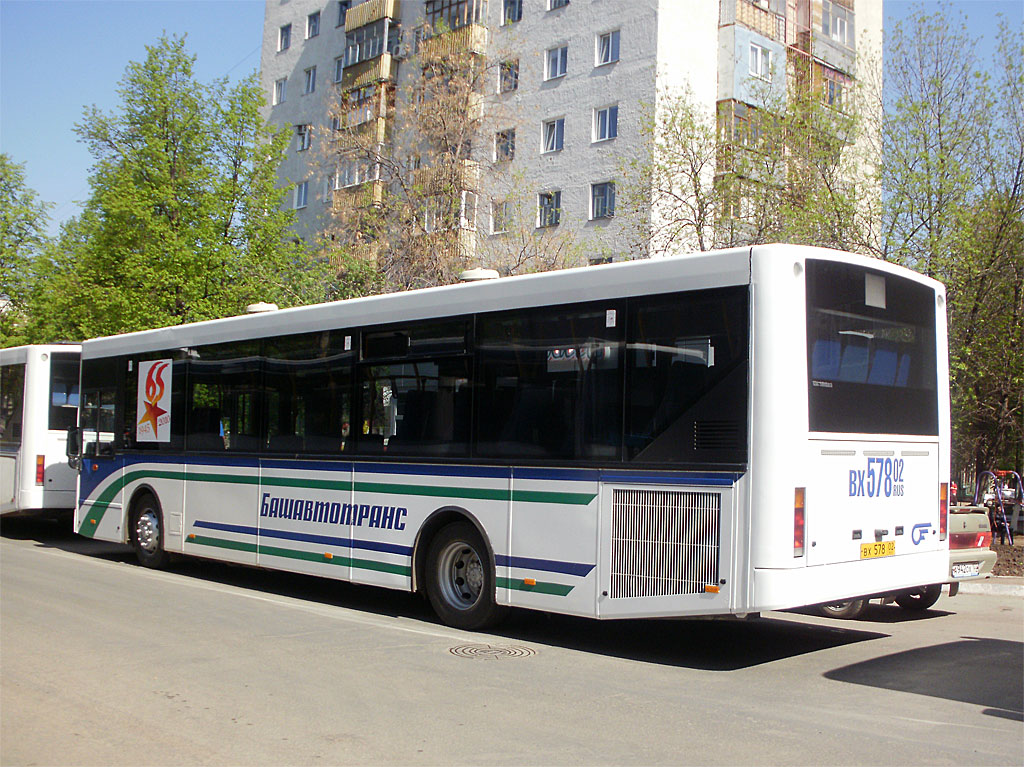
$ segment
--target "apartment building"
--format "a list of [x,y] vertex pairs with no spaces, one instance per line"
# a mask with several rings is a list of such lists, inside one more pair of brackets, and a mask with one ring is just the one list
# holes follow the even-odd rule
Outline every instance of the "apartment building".
[[[560,231],[585,244],[594,261],[617,257],[626,250],[627,228],[616,212],[625,160],[643,149],[642,119],[657,109],[664,94],[686,88],[699,108],[722,121],[741,121],[769,86],[784,95],[787,81],[799,69],[826,100],[838,103],[856,76],[857,54],[881,51],[883,0],[266,0],[261,76],[268,97],[267,120],[290,128],[294,136],[280,175],[292,189],[288,204],[297,209],[297,235],[310,239],[322,232],[337,193],[376,180],[372,169],[331,167],[316,146],[340,126],[331,106],[344,96],[359,121],[370,124],[382,142],[394,140],[390,125],[409,103],[417,50],[424,39],[446,36],[449,44],[466,47],[490,63],[493,76],[482,106],[492,116],[491,125],[470,149],[480,182],[473,196],[470,220],[476,242],[483,245],[508,235],[510,188],[517,194],[521,223],[541,236]],[[492,249],[480,247],[483,265]]]

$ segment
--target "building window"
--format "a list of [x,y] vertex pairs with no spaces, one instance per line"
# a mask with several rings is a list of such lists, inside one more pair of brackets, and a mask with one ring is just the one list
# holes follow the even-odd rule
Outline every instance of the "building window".
[[512,128],[500,131],[495,134],[495,161],[500,162],[513,160],[515,152],[515,129]]
[[594,110],[594,114],[593,139],[595,142],[613,139],[617,137],[617,115],[618,109],[617,105],[610,106]]
[[297,151],[301,151],[308,150],[311,145],[311,141],[312,127],[307,124],[296,126],[297,144]]
[[822,98],[825,104],[836,109],[842,109],[843,96],[845,86],[849,79],[839,72],[828,68],[823,68]]
[[352,4],[352,0],[337,0],[337,19],[336,26],[340,27],[345,25],[347,13],[350,9]]
[[305,208],[308,203],[308,181],[302,181],[296,185],[295,192],[295,209]]
[[315,91],[316,83],[316,66],[304,70],[305,79],[304,92],[306,94],[312,93]]
[[612,63],[619,60],[619,53],[620,31],[616,30],[598,36],[597,41],[597,56],[596,65],[599,66]]
[[334,82],[338,83],[342,81],[344,73],[344,68],[345,56],[340,56],[334,59]]
[[[396,24],[386,25],[387,19],[382,19],[376,22],[351,31],[346,34],[346,48],[345,67],[382,55],[386,50],[390,52],[397,51],[401,28]],[[384,35],[387,27],[388,33],[386,42]]]
[[770,50],[764,47],[751,43],[749,50],[749,71],[751,75],[770,82],[772,79],[772,54]]
[[546,60],[546,74],[545,79],[549,80],[565,76],[567,72],[567,65],[568,45],[555,48],[547,51]]
[[502,24],[505,25],[521,21],[522,17],[522,0],[503,0],[502,17]]
[[557,226],[560,222],[561,206],[560,202],[561,198],[561,191],[550,191],[538,194],[538,227],[548,227]]
[[491,234],[497,234],[507,232],[510,224],[511,208],[509,201],[504,200],[502,201],[492,201],[491,212]]
[[277,105],[283,103],[286,97],[286,85],[287,79],[283,78],[275,81],[272,105]]
[[340,163],[335,180],[335,189],[351,187],[377,179],[377,165],[363,158],[351,158]]
[[853,31],[854,11],[830,0],[823,0],[822,7],[822,31],[824,36],[842,45],[852,48],[854,47],[854,36]]
[[614,182],[605,182],[603,183],[593,184],[591,188],[592,214],[591,219],[597,219],[610,218],[614,216],[615,200],[615,186]]
[[318,11],[307,16],[306,38],[308,39],[318,36],[320,29],[320,12]]
[[286,50],[290,47],[291,29],[291,24],[286,24],[288,25],[281,26],[279,30],[279,40],[278,51],[282,51]]
[[425,9],[426,23],[433,30],[445,29],[454,30],[480,21],[484,4],[484,0],[427,0]]
[[562,150],[564,145],[564,118],[559,118],[543,123],[543,147],[542,151],[546,153]]
[[367,122],[373,119],[376,113],[376,97],[377,93],[376,86],[371,84],[348,92],[342,99],[342,110],[337,118],[339,127],[353,127]]
[[567,6],[569,4],[569,0],[548,0],[548,10],[553,10]]
[[519,69],[519,60],[501,62],[499,77],[499,92],[502,93],[510,92],[518,89]]

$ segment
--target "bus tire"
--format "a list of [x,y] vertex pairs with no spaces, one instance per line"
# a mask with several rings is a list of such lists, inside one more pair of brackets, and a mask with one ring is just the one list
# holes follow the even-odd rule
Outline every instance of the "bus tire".
[[868,604],[868,599],[856,599],[839,602],[825,603],[817,606],[819,613],[825,617],[843,619],[857,619],[866,611]]
[[425,579],[426,593],[433,609],[443,623],[460,629],[475,630],[495,624],[505,616],[506,609],[495,602],[495,570],[487,547],[481,535],[473,525],[464,520],[446,525],[432,539],[427,553]]
[[164,547],[164,535],[162,513],[155,497],[150,493],[145,493],[134,502],[130,519],[130,540],[140,565],[155,569],[162,569],[168,565],[170,558]]
[[941,594],[941,584],[934,584],[906,591],[901,592],[895,596],[896,603],[903,609],[911,611],[921,611],[932,607],[937,601]]

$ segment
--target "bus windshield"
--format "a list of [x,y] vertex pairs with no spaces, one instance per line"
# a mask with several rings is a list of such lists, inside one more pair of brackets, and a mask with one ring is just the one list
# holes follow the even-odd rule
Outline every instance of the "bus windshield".
[[807,287],[809,428],[818,432],[938,435],[938,416],[936,377],[934,292],[926,286],[893,275],[845,263],[808,259],[806,263]]

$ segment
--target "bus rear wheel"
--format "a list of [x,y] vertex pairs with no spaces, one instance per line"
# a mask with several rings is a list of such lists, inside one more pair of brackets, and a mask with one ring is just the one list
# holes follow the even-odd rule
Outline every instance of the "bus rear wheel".
[[868,599],[855,599],[845,601],[821,604],[817,606],[818,611],[825,617],[844,619],[854,619],[858,618],[866,611],[868,604]]
[[903,609],[913,611],[919,611],[927,609],[933,606],[937,601],[941,594],[941,583],[921,587],[900,593],[895,596],[896,603]]
[[467,522],[454,522],[441,529],[431,542],[427,553],[425,585],[427,596],[436,614],[445,624],[461,629],[474,630],[493,625],[504,617],[506,609],[496,604],[494,566],[482,537],[473,525]]
[[130,536],[131,544],[141,565],[155,569],[166,568],[170,558],[164,547],[162,516],[159,506],[154,496],[147,493],[139,498],[134,505],[130,520]]

